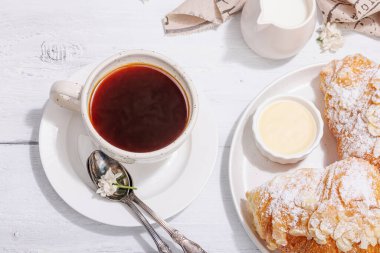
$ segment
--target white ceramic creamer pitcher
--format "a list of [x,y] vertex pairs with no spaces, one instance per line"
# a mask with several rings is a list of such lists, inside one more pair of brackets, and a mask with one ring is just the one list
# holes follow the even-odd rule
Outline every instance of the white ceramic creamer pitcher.
[[315,28],[316,20],[316,4],[315,0],[247,0],[242,12],[241,21],[241,28],[243,36],[248,46],[258,54],[264,57],[274,59],[283,59],[293,56],[298,53],[310,38]]

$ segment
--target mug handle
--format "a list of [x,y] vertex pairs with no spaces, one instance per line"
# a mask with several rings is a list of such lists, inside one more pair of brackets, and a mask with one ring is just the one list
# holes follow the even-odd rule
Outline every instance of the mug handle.
[[62,80],[64,81],[59,81],[55,82],[51,88],[50,93],[50,99],[60,106],[70,110],[80,112],[81,102],[80,104],[80,99],[83,86],[83,85],[75,82]]

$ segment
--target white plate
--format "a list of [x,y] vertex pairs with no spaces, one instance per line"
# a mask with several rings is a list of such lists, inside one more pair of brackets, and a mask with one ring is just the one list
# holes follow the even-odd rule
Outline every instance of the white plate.
[[233,200],[238,216],[250,238],[262,252],[271,252],[264,246],[266,245],[251,228],[251,218],[247,213],[245,197],[245,193],[253,188],[262,184],[279,174],[296,168],[313,167],[319,168],[324,167],[337,160],[336,143],[327,126],[325,126],[324,135],[320,144],[306,159],[296,164],[287,165],[283,165],[272,162],[261,155],[255,145],[251,129],[252,123],[252,117],[256,109],[262,102],[271,97],[286,94],[300,96],[314,103],[321,112],[323,112],[323,97],[319,87],[319,73],[323,65],[319,64],[303,68],[287,75],[279,79],[271,84],[254,99],[247,108],[241,118],[235,131],[231,147],[229,162],[229,179]]
[[[40,126],[39,137],[39,142],[41,161],[48,179],[53,187],[62,199],[75,210],[87,217],[105,224],[129,227],[141,225],[123,204],[104,199],[94,193],[95,188],[88,176],[85,165],[87,157],[95,148],[86,133],[80,115],[65,109],[61,108],[49,100],[45,108]],[[217,156],[218,146],[217,126],[213,114],[208,110],[207,100],[199,93],[200,103],[200,108],[197,122],[190,137],[178,151],[165,162],[141,165],[126,165],[137,188],[136,194],[163,218],[168,218],[178,213],[191,203],[201,192],[213,170]],[[93,66],[88,66],[73,75],[70,80],[84,82]]]

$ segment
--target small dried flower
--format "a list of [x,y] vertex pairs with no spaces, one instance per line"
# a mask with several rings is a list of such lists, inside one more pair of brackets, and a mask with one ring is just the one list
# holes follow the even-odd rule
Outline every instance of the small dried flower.
[[100,179],[98,181],[98,187],[99,187],[96,192],[97,193],[101,195],[103,197],[112,196],[119,188],[122,189],[126,189],[137,190],[137,188],[135,187],[125,185],[121,184],[117,181],[122,175],[122,173],[118,173],[114,174],[111,169],[108,169],[105,175],[102,175]]
[[344,41],[344,39],[341,32],[337,27],[335,23],[330,23],[328,22],[320,28],[319,28],[318,32],[320,33],[319,37],[317,39],[323,52],[328,51],[332,52],[336,52],[339,48],[343,47]]
[[98,181],[98,187],[99,187],[96,192],[97,193],[104,197],[113,195],[117,190],[118,189],[117,184],[117,179],[123,174],[121,173],[114,174],[111,169],[108,169],[105,175],[102,175],[100,179]]

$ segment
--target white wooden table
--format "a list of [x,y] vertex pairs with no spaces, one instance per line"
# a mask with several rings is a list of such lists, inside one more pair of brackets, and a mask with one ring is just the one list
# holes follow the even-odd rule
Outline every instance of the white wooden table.
[[[93,0],[89,1],[67,0],[63,1],[51,0],[30,1],[26,0],[1,0],[0,15],[0,214],[0,253],[111,252],[155,252],[155,246],[142,228],[119,228],[101,224],[83,217],[61,200],[48,182],[40,162],[38,147],[38,130],[44,104],[48,98],[49,90],[53,81],[66,78],[81,67],[100,60],[121,50],[139,48],[157,50],[178,62],[192,78],[195,84],[207,97],[217,118],[220,144],[218,158],[213,174],[201,195],[185,210],[171,219],[171,223],[210,252],[259,252],[244,231],[236,215],[231,199],[227,174],[230,145],[236,121],[249,102],[271,81],[288,72],[309,64],[328,61],[334,58],[358,52],[380,62],[380,41],[356,34],[347,34],[345,47],[336,54],[320,54],[315,34],[304,49],[294,58],[283,61],[264,60],[249,50],[241,37],[238,15],[217,29],[191,35],[171,37],[163,35],[161,17],[179,4],[181,0],[162,1],[152,0],[144,4],[138,0]],[[65,54],[55,55],[51,51],[49,59],[47,50],[65,50]]]

